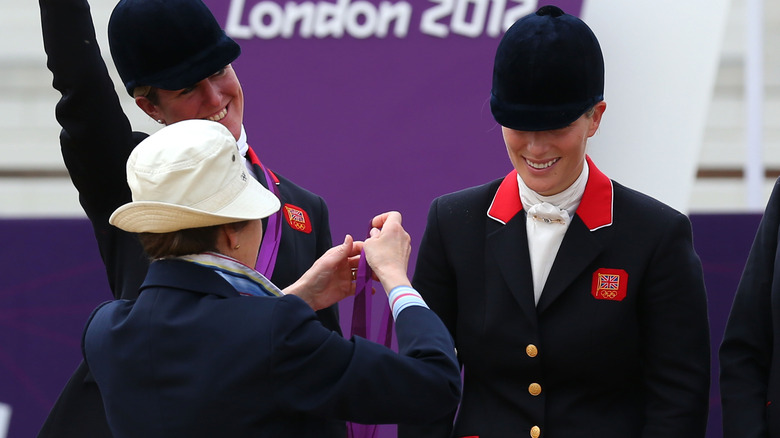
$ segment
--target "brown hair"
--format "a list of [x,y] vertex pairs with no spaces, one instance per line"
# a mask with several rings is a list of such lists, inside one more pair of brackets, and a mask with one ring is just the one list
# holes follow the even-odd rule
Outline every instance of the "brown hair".
[[155,105],[159,105],[159,97],[157,93],[157,88],[150,86],[138,86],[133,89],[133,97],[145,97]]
[[151,259],[157,259],[167,257],[174,257],[211,251],[216,251],[217,238],[219,230],[224,226],[230,226],[237,230],[244,228],[250,221],[240,221],[240,222],[196,228],[184,229],[167,233],[138,233],[138,237],[147,255]]

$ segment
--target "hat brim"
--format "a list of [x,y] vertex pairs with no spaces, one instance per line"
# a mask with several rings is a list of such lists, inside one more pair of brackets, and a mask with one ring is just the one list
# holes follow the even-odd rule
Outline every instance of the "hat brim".
[[109,219],[109,223],[125,231],[137,233],[163,233],[172,232],[184,229],[205,227],[248,220],[262,219],[271,215],[279,210],[281,205],[278,198],[254,179],[250,179],[249,183],[234,200],[218,211],[214,212],[209,212],[190,207],[158,201],[134,201],[124,205],[115,210]]
[[220,39],[210,48],[201,51],[194,57],[185,60],[172,67],[159,71],[152,75],[140,77],[125,84],[128,93],[133,97],[133,90],[139,86],[150,86],[166,90],[180,90],[191,86],[209,77],[235,60],[241,54],[241,48],[235,41],[223,33]]
[[510,104],[498,98],[495,94],[491,94],[491,110],[495,120],[502,126],[519,131],[543,131],[559,129],[570,125],[597,103],[603,100],[603,96],[597,96],[583,103],[567,105],[534,105]]

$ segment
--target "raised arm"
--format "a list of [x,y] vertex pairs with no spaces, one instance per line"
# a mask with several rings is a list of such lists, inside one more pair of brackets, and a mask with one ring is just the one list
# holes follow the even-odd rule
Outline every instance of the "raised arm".
[[131,199],[125,176],[125,164],[131,150],[146,134],[132,133],[130,124],[122,109],[98,45],[88,3],[84,0],[39,0],[44,47],[47,54],[47,65],[53,74],[53,86],[63,95],[56,107],[56,117],[62,128],[60,142],[64,161],[73,182],[79,193],[80,202],[93,226],[114,296],[133,297],[145,273],[147,264],[140,247],[134,238],[109,225],[108,218],[115,208]]

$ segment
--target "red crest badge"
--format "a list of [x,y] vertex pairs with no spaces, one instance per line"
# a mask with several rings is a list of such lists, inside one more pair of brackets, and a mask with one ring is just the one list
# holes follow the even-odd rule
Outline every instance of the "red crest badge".
[[595,299],[605,300],[622,301],[626,296],[628,276],[627,271],[620,269],[612,269],[602,268],[593,273],[592,290],[591,292]]
[[285,204],[283,207],[283,214],[288,224],[294,229],[308,234],[313,230],[307,213],[302,209],[291,204]]

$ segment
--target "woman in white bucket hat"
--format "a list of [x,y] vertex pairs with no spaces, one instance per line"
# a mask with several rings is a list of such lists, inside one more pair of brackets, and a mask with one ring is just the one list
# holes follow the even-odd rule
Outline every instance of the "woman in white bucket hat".
[[[116,0],[107,28],[97,29],[97,35],[109,33],[108,48],[98,42],[88,0],[39,0],[42,36],[53,86],[62,96],[56,106],[57,121],[62,127],[59,140],[64,164],[79,195],[79,201],[91,223],[105,268],[107,280],[114,298],[135,298],[149,265],[135,236],[109,225],[108,218],[116,208],[130,200],[130,192],[125,181],[124,168],[131,151],[154,127],[128,120],[131,109],[123,108],[123,96],[117,95],[115,82],[109,74],[111,64],[102,58],[109,47],[122,87],[149,118],[163,125],[189,119],[217,120],[228,128],[237,140],[251,173],[266,187],[277,190],[282,206],[276,214],[264,220],[266,235],[257,269],[279,286],[289,286],[332,246],[328,206],[323,198],[298,184],[288,175],[280,174],[263,154],[270,149],[291,147],[264,141],[260,124],[244,118],[245,97],[239,75],[231,64],[240,54],[240,46],[224,33],[207,6],[201,0]],[[38,434],[38,438],[111,438],[99,393],[82,361],[67,381]],[[324,325],[337,333],[341,333],[338,305],[316,312]],[[347,436],[344,422],[333,422],[331,429]]]
[[[115,226],[138,235],[152,262],[138,299],[111,301],[99,307],[90,317],[83,336],[83,354],[103,396],[109,426],[114,437],[277,437],[322,436],[328,422],[338,419],[372,424],[422,422],[441,417],[457,406],[460,393],[460,378],[452,340],[443,324],[411,286],[406,271],[411,248],[409,235],[402,229],[400,213],[390,212],[374,217],[370,239],[356,243],[347,235],[343,243],[326,252],[298,281],[281,291],[252,267],[257,256],[263,218],[279,210],[279,200],[246,173],[233,137],[225,127],[213,121],[189,120],[167,126],[139,144],[128,160],[127,176],[134,200],[116,209],[109,220]],[[314,313],[355,292],[352,272],[358,265],[361,249],[388,297],[396,322],[399,353],[361,338],[347,340],[323,326]]]

